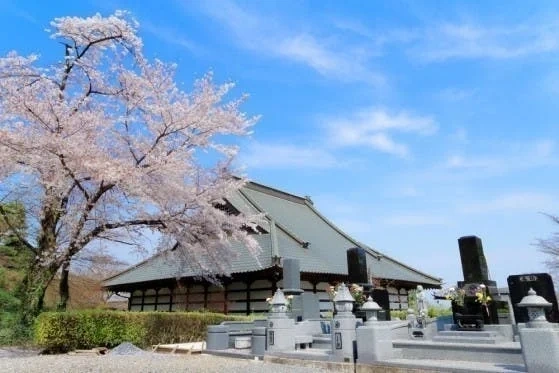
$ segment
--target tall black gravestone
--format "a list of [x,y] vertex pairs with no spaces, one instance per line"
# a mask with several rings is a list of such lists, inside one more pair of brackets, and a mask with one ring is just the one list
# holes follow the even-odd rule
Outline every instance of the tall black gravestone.
[[[388,291],[384,289],[373,289],[368,276],[366,257],[366,253],[364,249],[359,247],[355,247],[347,250],[348,278],[349,284],[358,284],[364,288],[364,293],[367,295],[371,294],[373,298],[383,310],[379,312],[379,320],[390,320],[390,307]],[[359,312],[359,311],[355,314],[359,317],[364,317]]]
[[516,306],[528,292],[530,288],[534,289],[538,295],[544,297],[548,302],[552,303],[552,308],[546,311],[546,319],[550,322],[559,323],[559,310],[553,282],[551,276],[546,273],[536,273],[532,274],[511,275],[507,279],[511,303],[512,303],[516,323],[525,323],[529,320],[526,308],[520,308]]
[[476,236],[465,236],[459,238],[458,241],[464,281],[458,281],[458,287],[466,290],[466,295],[464,299],[464,306],[460,308],[455,305],[453,307],[453,311],[455,322],[459,321],[455,313],[481,317],[484,324],[498,324],[498,317],[496,302],[490,302],[486,308],[476,301],[475,290],[478,286],[482,284],[486,286],[486,291],[490,294],[497,294],[496,282],[489,279],[489,273],[487,263],[484,255],[482,243],[480,238]]
[[368,279],[366,257],[366,253],[364,249],[359,247],[355,247],[347,250],[348,276],[348,281],[351,285],[352,283],[359,284],[369,284],[370,280]]

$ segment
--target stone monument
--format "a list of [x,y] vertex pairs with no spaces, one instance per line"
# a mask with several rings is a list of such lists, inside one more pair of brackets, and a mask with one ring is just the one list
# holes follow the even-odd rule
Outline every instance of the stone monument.
[[464,281],[458,281],[458,287],[465,290],[464,302],[463,306],[459,306],[453,302],[453,315],[455,323],[461,328],[481,329],[483,324],[498,324],[498,316],[497,309],[495,302],[491,302],[484,306],[478,302],[475,294],[481,287],[482,291],[492,295],[497,293],[496,282],[489,279],[489,273],[487,263],[484,255],[482,243],[480,238],[476,236],[465,236],[459,238],[458,241]]
[[[348,278],[348,283],[351,284],[355,283],[363,287],[365,296],[371,295],[382,308],[378,315],[379,320],[390,320],[390,309],[389,296],[386,289],[373,289],[371,283],[367,267],[366,254],[365,250],[360,247],[356,247],[347,250]],[[365,318],[364,313],[357,309],[356,313],[358,317]]]

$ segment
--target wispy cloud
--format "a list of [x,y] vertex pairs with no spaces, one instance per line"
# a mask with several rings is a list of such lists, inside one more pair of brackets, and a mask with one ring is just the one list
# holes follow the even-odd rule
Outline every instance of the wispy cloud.
[[315,147],[311,145],[300,146],[288,144],[253,142],[245,148],[247,150],[240,152],[239,163],[252,168],[293,169],[291,168],[322,169],[333,168],[342,166],[342,163],[337,160],[335,156],[326,149]]
[[400,215],[394,215],[387,217],[383,220],[384,224],[390,225],[401,226],[426,226],[443,225],[447,225],[451,223],[446,217],[427,214],[402,214]]
[[141,20],[141,29],[151,34],[162,41],[168,44],[175,45],[185,49],[193,53],[198,54],[202,51],[202,47],[195,43],[184,35],[179,30],[165,26],[157,25],[147,20]]
[[428,62],[439,62],[451,59],[506,59],[517,58],[535,54],[554,52],[559,49],[559,21],[525,24],[510,26],[495,26],[491,27],[469,23],[459,24],[446,23],[427,28],[422,32],[409,50],[412,55]]
[[439,22],[430,19],[429,25],[406,29],[385,29],[377,30],[366,26],[358,21],[352,20],[337,19],[334,23],[337,28],[369,40],[370,46],[376,55],[382,55],[388,47],[395,45],[401,45],[413,59],[418,59],[427,62],[441,62],[452,59],[510,59],[559,51],[559,20],[547,18],[513,25],[487,25],[471,22]]
[[36,17],[25,9],[21,7],[18,3],[13,1],[7,0],[0,4],[0,10],[12,14],[16,17],[24,20],[30,23],[39,24],[39,23]]
[[358,111],[346,117],[339,117],[327,118],[324,122],[330,136],[330,140],[333,145],[341,147],[358,146],[365,146],[383,152],[401,157],[407,157],[410,153],[408,146],[402,142],[394,140],[394,133],[403,133],[425,135],[431,135],[437,132],[438,127],[433,117],[416,115],[405,111],[391,112],[383,108],[373,107]]
[[482,202],[475,202],[462,205],[459,206],[459,211],[463,213],[476,214],[482,213],[480,214],[495,212],[503,212],[515,210],[526,210],[536,212],[542,211],[557,202],[552,196],[546,194],[529,192],[519,192],[517,193],[510,193],[497,196]]
[[555,144],[554,140],[542,139],[530,143],[520,144],[510,144],[507,146],[500,146],[496,143],[493,147],[492,155],[478,155],[474,156],[457,154],[449,155],[442,164],[442,168],[453,171],[472,171],[478,173],[482,172],[497,173],[501,173],[510,171],[554,164],[558,162],[554,156]]
[[308,24],[302,25],[292,25],[287,20],[283,23],[261,14],[240,6],[230,0],[208,1],[198,4],[200,10],[206,15],[219,22],[227,29],[228,33],[240,47],[264,55],[288,60],[308,66],[323,76],[346,82],[363,82],[375,85],[381,85],[385,83],[385,79],[383,75],[371,69],[368,65],[369,54],[363,46],[348,45],[346,40],[339,40],[331,35],[323,36],[313,32]]
[[460,102],[470,98],[475,95],[475,91],[471,89],[462,89],[453,87],[449,87],[444,89],[440,91],[435,95],[437,99],[448,102]]

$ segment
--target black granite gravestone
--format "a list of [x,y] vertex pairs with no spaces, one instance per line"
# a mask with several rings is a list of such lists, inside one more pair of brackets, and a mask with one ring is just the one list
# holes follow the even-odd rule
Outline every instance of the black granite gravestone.
[[390,305],[389,294],[386,289],[373,289],[371,293],[372,297],[377,304],[383,309],[378,312],[378,317],[377,315],[379,321],[387,321],[391,320],[390,311]]
[[484,255],[482,243],[480,238],[476,236],[465,236],[458,239],[464,282],[469,283],[479,283],[489,280],[489,274],[486,260]]
[[[373,289],[368,276],[366,257],[366,253],[364,249],[359,247],[355,247],[347,250],[348,276],[348,280],[349,284],[357,284],[363,287],[365,296],[371,295],[373,298],[382,309],[378,314],[378,320],[390,320],[390,305],[388,291],[384,289]],[[364,318],[364,312],[357,309],[355,313],[357,318],[358,317]]]
[[529,288],[533,288],[537,294],[543,297],[549,302],[553,304],[552,308],[546,312],[546,319],[550,322],[559,323],[559,311],[558,304],[552,279],[550,275],[546,273],[536,273],[534,274],[530,274],[512,275],[507,278],[511,303],[512,303],[516,323],[525,323],[529,320],[526,308],[520,308],[516,306],[528,292]]
[[366,253],[364,249],[359,247],[355,247],[347,250],[348,277],[348,281],[351,285],[353,283],[358,284],[369,284],[370,282],[367,272]]
[[464,298],[464,306],[453,305],[453,315],[456,323],[460,325],[464,320],[463,324],[474,325],[478,328],[484,324],[498,324],[498,317],[497,308],[495,302],[490,302],[487,306],[483,306],[476,300],[475,289],[482,284],[486,286],[485,290],[489,295],[497,293],[496,281],[489,280],[489,273],[487,263],[484,255],[482,243],[480,238],[476,236],[465,236],[459,238],[458,241],[464,279],[464,281],[458,281],[458,287],[466,290],[466,294]]

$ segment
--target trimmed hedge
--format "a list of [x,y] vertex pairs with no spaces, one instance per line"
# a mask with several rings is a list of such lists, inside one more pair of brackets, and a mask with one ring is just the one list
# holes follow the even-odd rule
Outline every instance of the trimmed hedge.
[[178,343],[205,340],[207,326],[220,323],[224,321],[244,321],[250,318],[243,316],[234,316],[208,312],[135,312],[117,311],[87,310],[85,311],[55,312],[46,312],[39,315],[36,321],[34,329],[34,341],[49,352],[64,352],[76,349],[87,349],[103,346],[111,348],[126,341],[143,348],[153,345],[167,343]]

